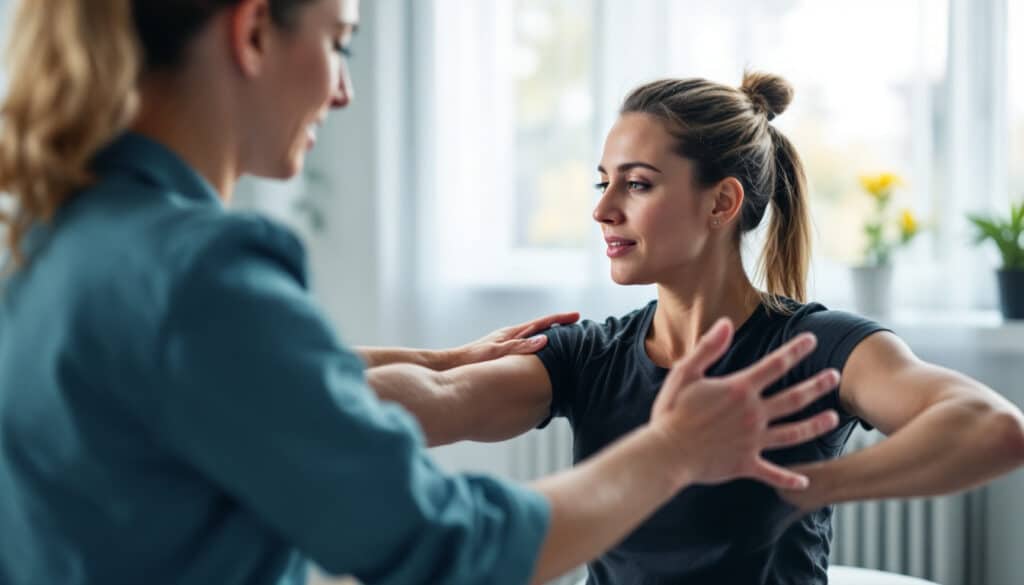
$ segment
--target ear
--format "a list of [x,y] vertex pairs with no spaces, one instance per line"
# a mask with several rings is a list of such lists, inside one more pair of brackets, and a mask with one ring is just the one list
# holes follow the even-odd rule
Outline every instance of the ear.
[[714,206],[711,212],[710,218],[711,228],[719,228],[729,225],[740,216],[745,196],[742,183],[734,177],[727,177],[718,183],[713,192],[714,196]]
[[234,60],[245,77],[255,77],[262,71],[265,65],[268,44],[273,24],[268,0],[244,0],[227,9],[230,49]]

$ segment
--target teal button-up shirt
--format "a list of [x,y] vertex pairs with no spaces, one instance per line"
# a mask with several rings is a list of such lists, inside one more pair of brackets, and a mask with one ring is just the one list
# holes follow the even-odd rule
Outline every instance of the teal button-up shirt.
[[362,361],[339,342],[308,294],[302,247],[289,232],[265,220],[225,211],[211,187],[168,149],[139,135],[125,134],[96,158],[97,185],[74,196],[49,227],[37,230],[29,241],[30,263],[0,280],[0,584],[149,584],[212,585],[300,583],[307,558],[333,573],[353,574],[368,584],[520,584],[528,580],[547,527],[549,510],[541,495],[485,477],[447,475],[427,457],[418,425],[402,408],[379,402],[364,382]]

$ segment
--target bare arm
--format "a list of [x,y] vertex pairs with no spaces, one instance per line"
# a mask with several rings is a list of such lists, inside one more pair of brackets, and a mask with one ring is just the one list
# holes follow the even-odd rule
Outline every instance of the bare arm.
[[397,364],[411,364],[437,371],[446,370],[470,364],[499,358],[507,355],[532,354],[543,348],[546,343],[546,337],[536,335],[556,324],[564,325],[576,322],[579,318],[579,313],[570,312],[549,315],[521,324],[499,329],[474,342],[450,349],[436,350],[390,347],[359,347],[355,349],[368,368]]
[[622,539],[679,490],[694,483],[717,483],[740,477],[759,479],[777,487],[800,488],[806,479],[762,460],[761,451],[804,442],[833,429],[838,419],[831,410],[802,422],[769,426],[770,422],[800,410],[835,387],[839,374],[828,370],[799,385],[765,400],[760,392],[813,349],[813,338],[802,336],[743,372],[719,379],[703,378],[705,370],[727,349],[732,329],[719,325],[708,333],[692,355],[675,366],[664,383],[652,412],[652,421],[571,470],[538,481],[534,485],[551,503],[551,524],[536,567],[533,582],[542,583],[592,559]]
[[936,495],[971,488],[1024,464],[1024,418],[1016,407],[992,390],[966,376],[922,361],[897,337],[889,333],[878,333],[866,339],[854,350],[845,368],[840,397],[845,407],[890,437],[878,444],[839,459],[802,466],[796,468],[811,477],[815,487],[804,493],[784,495],[803,509],[813,509],[829,503],[855,500]]
[[552,388],[546,369],[538,357],[531,355],[515,355],[440,372],[408,364],[391,365],[367,370],[367,381],[381,399],[399,403],[416,416],[425,433],[428,445],[433,446],[464,440],[491,442],[502,441],[526,432],[541,422],[550,410]]

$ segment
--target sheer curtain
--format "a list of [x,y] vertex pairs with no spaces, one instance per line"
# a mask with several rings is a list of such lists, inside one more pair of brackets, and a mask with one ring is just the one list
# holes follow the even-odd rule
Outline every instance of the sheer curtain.
[[[793,107],[775,122],[792,138],[805,159],[811,183],[816,236],[813,297],[841,308],[851,303],[846,267],[857,262],[863,246],[862,223],[871,203],[857,187],[860,174],[894,170],[906,180],[896,204],[916,210],[928,230],[896,259],[898,308],[936,311],[991,309],[996,301],[988,255],[970,246],[964,214],[1007,201],[1006,0],[867,0],[855,3],[832,0],[725,0],[713,3],[690,0],[506,0],[484,3],[432,0],[417,39],[419,54],[430,54],[431,75],[421,79],[420,90],[431,97],[414,106],[423,137],[416,154],[431,161],[430,175],[419,180],[418,204],[423,218],[418,235],[421,294],[440,320],[455,310],[477,320],[519,309],[500,304],[516,298],[539,310],[572,303],[597,316],[620,312],[652,294],[650,290],[621,289],[610,284],[598,233],[589,217],[594,200],[591,185],[603,138],[626,91],[640,83],[661,76],[700,76],[736,85],[745,67],[777,73],[792,81],[796,91]],[[439,324],[428,317],[428,331]]]

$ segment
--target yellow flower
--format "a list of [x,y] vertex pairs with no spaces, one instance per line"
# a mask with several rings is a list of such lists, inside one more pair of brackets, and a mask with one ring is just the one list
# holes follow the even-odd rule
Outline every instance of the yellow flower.
[[894,173],[887,172],[876,175],[861,175],[860,180],[861,186],[871,195],[877,199],[880,199],[888,196],[893,188],[899,186],[904,185],[902,179]]
[[918,221],[912,211],[908,209],[904,209],[901,214],[900,223],[900,230],[904,241],[908,240],[915,235],[916,235],[920,228]]

